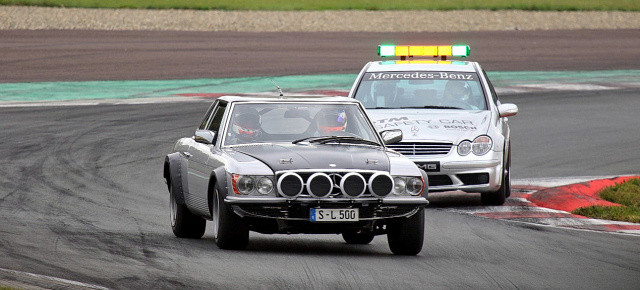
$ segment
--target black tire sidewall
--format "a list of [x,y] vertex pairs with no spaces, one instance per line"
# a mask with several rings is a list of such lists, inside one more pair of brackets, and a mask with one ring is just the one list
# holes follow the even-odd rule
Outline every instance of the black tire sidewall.
[[497,191],[493,192],[485,192],[481,193],[481,201],[483,205],[503,205],[506,201],[506,197],[510,196],[511,184],[510,180],[511,164],[511,150],[510,145],[504,163],[503,174],[500,187]]
[[407,218],[400,218],[389,220],[387,226],[387,235],[389,246],[392,252],[397,255],[417,255],[422,250],[424,239],[424,235],[425,217],[424,208],[420,208],[415,214]]
[[176,207],[175,220],[171,221],[172,230],[175,236],[182,238],[188,238],[197,239],[201,238],[204,234],[206,229],[206,220],[202,218],[191,213],[185,205],[178,204],[175,199],[175,194],[173,194],[173,186],[169,182],[170,198],[170,202]]
[[214,216],[217,212],[217,215],[213,217],[215,223],[217,223],[217,233],[215,233],[215,241],[218,247],[222,249],[243,249],[247,247],[248,243],[249,231],[244,222],[239,216],[235,214],[231,208],[224,201],[224,197],[220,192],[216,185],[214,189],[213,198],[216,198],[218,203],[218,211],[214,211]]

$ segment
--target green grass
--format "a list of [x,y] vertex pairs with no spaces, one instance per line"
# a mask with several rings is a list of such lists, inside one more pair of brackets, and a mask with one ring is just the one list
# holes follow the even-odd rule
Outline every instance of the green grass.
[[601,199],[623,205],[621,206],[593,206],[575,209],[572,213],[589,217],[608,220],[623,221],[636,223],[640,223],[640,179],[631,179],[629,181],[606,188],[599,193]]
[[374,10],[449,10],[472,9],[502,10],[507,9],[557,11],[583,11],[587,10],[604,11],[640,11],[640,1],[636,0],[493,0],[412,0],[398,1],[366,0],[233,0],[114,0],[107,1],[101,0],[0,0],[0,5],[26,5],[60,7],[102,8],[125,8],[158,9],[241,10]]

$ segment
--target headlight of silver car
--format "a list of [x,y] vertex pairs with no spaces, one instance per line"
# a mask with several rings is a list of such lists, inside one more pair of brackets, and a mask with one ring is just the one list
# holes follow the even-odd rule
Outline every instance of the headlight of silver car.
[[417,196],[422,194],[425,188],[424,184],[424,180],[420,177],[404,176],[394,176],[394,185],[393,194],[399,196],[407,196],[405,195],[413,196]]
[[268,177],[260,177],[262,178],[258,179],[257,186],[257,191],[262,195],[268,195],[274,192],[274,182]]
[[247,175],[231,174],[231,182],[234,193],[240,195],[256,195],[261,196],[270,195],[274,195],[274,184],[273,180],[271,176],[257,176]]
[[485,154],[489,152],[492,147],[492,140],[489,136],[485,135],[481,135],[474,139],[474,141],[465,140],[459,143],[457,151],[460,156],[465,156],[472,152],[475,155],[480,156]]

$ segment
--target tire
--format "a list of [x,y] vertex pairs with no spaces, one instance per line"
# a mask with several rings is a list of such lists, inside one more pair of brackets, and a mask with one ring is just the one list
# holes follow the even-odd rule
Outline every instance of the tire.
[[347,244],[368,244],[374,239],[374,235],[373,234],[369,232],[365,232],[361,233],[356,231],[348,231],[342,233],[343,238]]
[[224,203],[224,198],[215,184],[212,200],[212,207],[213,229],[214,239],[218,247],[222,249],[235,249],[237,250],[246,248],[248,246],[249,236],[249,231],[243,220],[237,215],[236,215],[228,205]]
[[387,228],[387,236],[390,249],[395,255],[417,255],[422,250],[424,239],[424,231],[425,221],[424,208],[421,208],[417,213],[407,218],[399,218],[388,221]]
[[181,205],[177,203],[174,194],[174,189],[169,180],[170,202],[170,213],[171,225],[173,232],[176,237],[182,238],[199,239],[204,235],[206,227],[206,220],[190,212],[186,206],[187,205]]
[[494,206],[502,205],[506,202],[506,198],[510,196],[511,192],[511,179],[510,175],[511,167],[511,150],[509,146],[509,152],[507,157],[507,161],[505,162],[504,173],[501,186],[498,191],[494,192],[481,193],[481,201],[483,205],[496,205]]

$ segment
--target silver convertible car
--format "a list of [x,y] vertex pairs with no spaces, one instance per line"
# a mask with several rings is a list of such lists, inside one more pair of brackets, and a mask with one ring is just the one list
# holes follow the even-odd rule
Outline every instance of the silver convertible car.
[[460,190],[466,192],[481,193],[481,203],[488,205],[502,205],[510,194],[511,162],[510,129],[507,118],[517,114],[518,109],[516,105],[501,102],[485,72],[477,62],[447,60],[446,57],[466,57],[470,50],[468,46],[408,46],[380,45],[377,53],[383,57],[393,57],[397,59],[369,62],[363,67],[348,95],[362,102],[378,130],[401,129],[404,134],[403,141],[389,146],[408,157],[429,174],[429,188],[431,192]]
[[401,255],[416,255],[422,250],[424,231],[424,207],[427,203],[427,175],[406,157],[386,148],[386,144],[401,141],[401,130],[376,131],[359,100],[343,97],[266,97],[224,96],[217,99],[209,108],[192,137],[178,139],[164,163],[164,175],[170,194],[171,227],[176,237],[191,238],[202,238],[207,220],[212,221],[212,233],[219,248],[226,249],[242,249],[248,246],[250,231],[267,234],[341,234],[345,241],[352,244],[368,244],[377,235],[386,234],[391,252]]

